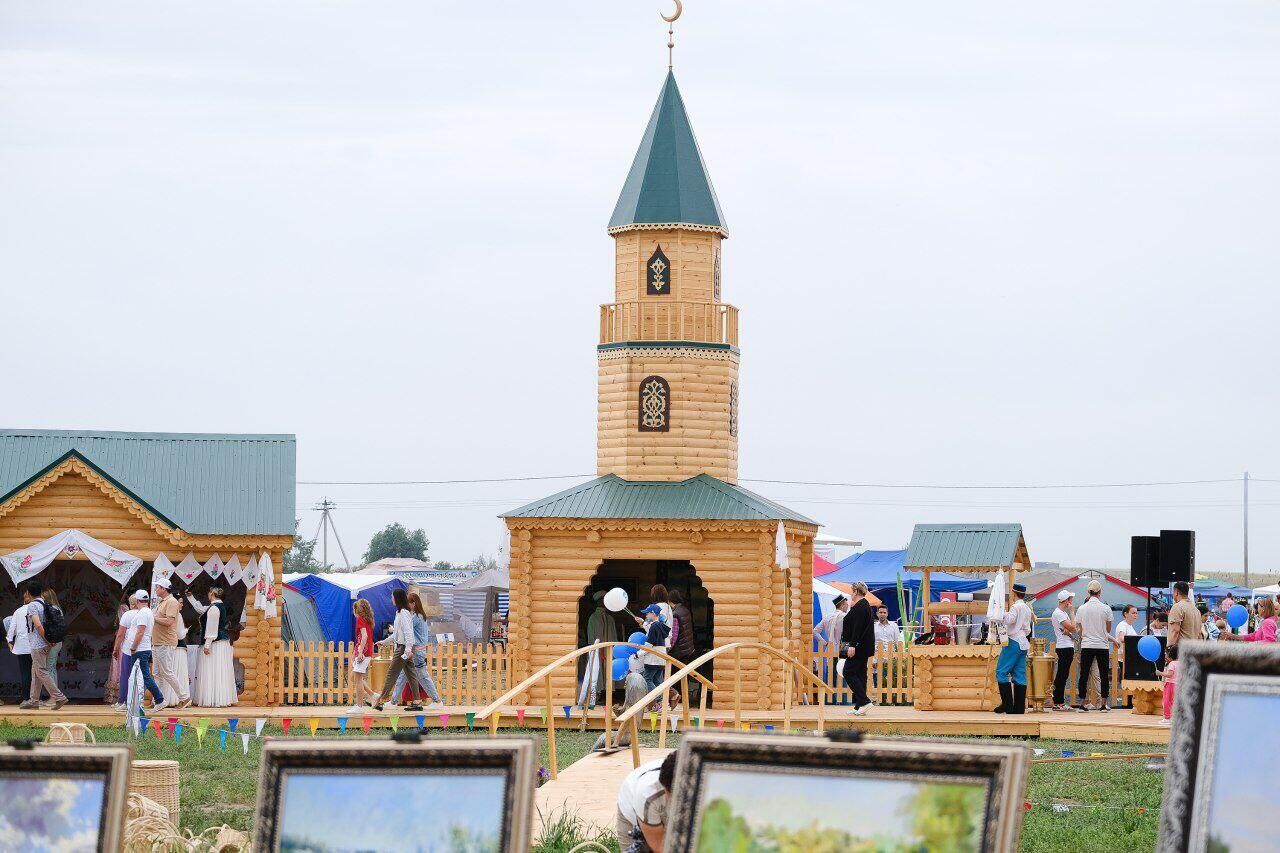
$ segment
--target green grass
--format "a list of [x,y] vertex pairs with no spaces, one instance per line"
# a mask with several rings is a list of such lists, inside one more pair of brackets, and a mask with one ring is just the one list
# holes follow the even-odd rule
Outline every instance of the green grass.
[[[1163,774],[1146,769],[1145,759],[1125,761],[1071,762],[1033,765],[1026,800],[1036,804],[1025,814],[1020,850],[1038,853],[1103,849],[1133,851],[1154,850]],[[181,827],[195,833],[223,823],[250,832],[256,791],[261,742],[251,737],[248,756],[244,754],[238,737],[230,736],[226,752],[219,751],[217,733],[207,732],[202,749],[197,747],[194,729],[185,729],[182,744],[175,744],[170,735],[159,741],[153,732],[141,739],[132,738],[122,727],[93,729],[99,742],[133,742],[137,759],[171,759],[180,761]],[[564,853],[583,841],[595,840],[616,851],[611,832],[596,835],[573,814],[550,815],[548,829],[534,846],[535,853]],[[1076,754],[1160,752],[1162,748],[1141,744],[1114,744],[1032,739],[1027,744],[1045,751],[1045,758],[1072,749]],[[557,752],[561,769],[586,755],[598,733],[557,728]],[[0,724],[0,742],[15,738],[44,738],[46,727]],[[641,732],[642,746],[657,746],[657,733]],[[546,765],[548,758],[545,738],[539,737],[539,764]],[[1057,802],[1073,805],[1069,812],[1055,813],[1048,804]],[[294,728],[289,737],[309,737],[308,731]],[[382,734],[350,734],[351,738],[386,737]],[[679,735],[668,735],[668,746],[678,745]],[[279,728],[272,724],[267,733],[280,736]],[[433,737],[462,736],[462,731]]]

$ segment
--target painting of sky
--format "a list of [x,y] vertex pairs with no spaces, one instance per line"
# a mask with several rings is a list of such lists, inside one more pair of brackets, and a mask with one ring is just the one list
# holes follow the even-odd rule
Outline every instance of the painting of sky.
[[505,798],[505,776],[499,772],[468,774],[421,773],[377,775],[344,772],[292,773],[286,777],[280,810],[280,850],[319,853],[346,853],[350,851],[385,851],[391,853],[485,853],[499,850]]
[[0,850],[22,850],[28,853],[65,853],[98,849],[99,834],[105,789],[105,779],[94,777],[46,776],[39,778],[20,776],[0,776]]
[[1221,700],[1213,778],[1210,783],[1209,837],[1222,849],[1238,853],[1260,853],[1277,849],[1275,816],[1280,805],[1280,792],[1273,783],[1276,767],[1280,765],[1280,733],[1275,724],[1280,717],[1280,695],[1263,695],[1247,693],[1226,693]]

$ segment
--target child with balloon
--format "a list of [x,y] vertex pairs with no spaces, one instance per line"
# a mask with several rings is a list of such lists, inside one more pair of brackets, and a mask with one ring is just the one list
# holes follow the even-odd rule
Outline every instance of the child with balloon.
[[1157,674],[1163,678],[1162,696],[1163,718],[1166,723],[1170,722],[1176,688],[1177,654],[1179,648],[1175,645],[1167,648],[1166,653],[1167,662],[1163,670],[1157,669]]
[[[1277,632],[1276,603],[1270,598],[1264,598],[1258,601],[1257,609],[1260,620],[1257,628],[1249,634],[1222,633],[1219,640],[1254,642],[1276,642]],[[1233,629],[1238,628],[1244,624],[1247,618],[1247,609],[1242,605],[1237,604],[1227,611],[1227,620]]]

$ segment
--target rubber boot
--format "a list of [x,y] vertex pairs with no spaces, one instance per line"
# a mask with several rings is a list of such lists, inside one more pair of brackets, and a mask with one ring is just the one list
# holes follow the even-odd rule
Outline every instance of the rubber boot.
[[1013,687],[1013,698],[1011,706],[1007,713],[1014,714],[1025,714],[1026,695],[1027,689],[1026,685],[1016,684]]
[[1013,706],[1013,690],[1011,684],[1003,682],[998,682],[998,686],[1001,697],[1001,704],[993,710],[999,714],[1010,713]]

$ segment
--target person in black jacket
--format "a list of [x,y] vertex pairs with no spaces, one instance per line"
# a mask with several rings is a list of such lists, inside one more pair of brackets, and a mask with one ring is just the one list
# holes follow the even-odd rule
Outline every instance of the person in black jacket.
[[843,621],[840,650],[847,659],[843,670],[844,680],[853,695],[854,708],[850,713],[861,716],[873,705],[866,693],[868,662],[875,654],[874,624],[876,618],[867,599],[868,589],[862,581],[852,583],[851,605]]

